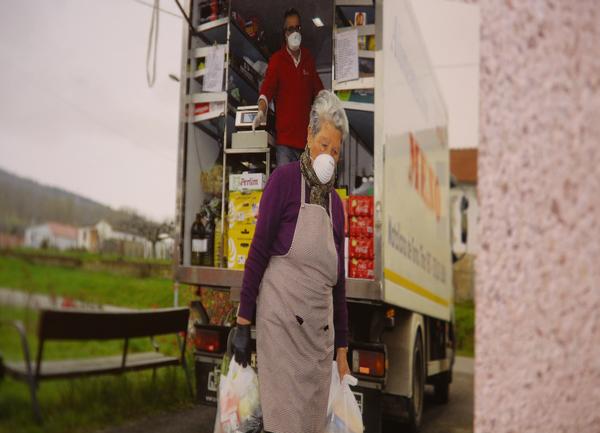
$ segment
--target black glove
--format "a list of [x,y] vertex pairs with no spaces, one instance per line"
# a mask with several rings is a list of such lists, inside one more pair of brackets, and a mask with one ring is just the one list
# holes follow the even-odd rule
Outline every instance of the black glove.
[[250,360],[251,353],[250,349],[251,331],[251,325],[243,325],[237,324],[233,341],[233,344],[235,361],[243,367],[245,367],[249,364]]

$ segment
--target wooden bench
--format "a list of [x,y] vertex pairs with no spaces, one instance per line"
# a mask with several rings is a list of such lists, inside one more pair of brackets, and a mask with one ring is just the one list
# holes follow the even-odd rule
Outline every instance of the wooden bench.
[[[20,362],[4,362],[5,374],[28,384],[30,391],[34,415],[39,422],[42,418],[36,392],[40,381],[52,379],[61,379],[110,374],[120,374],[131,371],[181,365],[185,372],[189,390],[193,394],[189,371],[186,363],[185,352],[188,328],[189,308],[170,308],[153,310],[137,310],[113,312],[63,309],[44,309],[40,311],[37,335],[39,342],[36,359],[32,360],[24,326],[20,321],[1,323],[13,326],[18,332],[20,336],[24,360]],[[51,361],[43,360],[44,344],[48,341],[71,340],[114,340],[124,339],[124,348],[122,354],[115,356]],[[168,356],[160,353],[153,336],[176,334],[179,348],[178,356]],[[129,338],[150,337],[155,351],[151,352],[128,354]],[[183,339],[178,338],[181,332]]]

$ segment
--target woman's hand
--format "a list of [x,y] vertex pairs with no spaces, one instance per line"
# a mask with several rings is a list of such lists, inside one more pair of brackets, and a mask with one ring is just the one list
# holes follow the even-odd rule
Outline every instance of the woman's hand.
[[338,367],[338,371],[339,375],[341,381],[345,375],[352,375],[348,363],[347,359],[348,347],[339,347],[337,350],[337,354],[336,358]]

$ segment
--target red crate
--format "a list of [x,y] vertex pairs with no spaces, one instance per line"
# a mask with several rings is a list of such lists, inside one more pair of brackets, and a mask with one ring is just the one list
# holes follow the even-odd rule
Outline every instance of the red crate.
[[348,273],[350,278],[370,279],[374,279],[374,261],[370,260],[351,258],[349,261],[349,271]]
[[344,213],[344,232],[345,236],[348,236],[349,230],[349,224],[348,205],[348,198],[343,198],[342,201]]
[[349,257],[353,258],[362,259],[367,259],[372,260],[374,257],[374,241],[372,237],[370,238],[350,238],[349,245]]
[[349,196],[349,216],[373,216],[374,212],[374,204],[372,196]]
[[373,217],[363,217],[354,216],[350,217],[349,230],[351,237],[373,237],[374,232],[374,228]]

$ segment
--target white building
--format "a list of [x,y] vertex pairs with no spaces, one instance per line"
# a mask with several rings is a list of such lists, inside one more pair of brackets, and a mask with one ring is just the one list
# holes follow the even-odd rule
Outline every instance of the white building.
[[174,238],[168,236],[164,236],[156,243],[155,250],[155,258],[160,259],[171,259],[173,255],[174,248],[175,242]]
[[[451,220],[452,224],[451,231],[452,249],[455,253],[460,255],[464,253],[475,255],[477,254],[478,244],[477,222],[479,217],[479,206],[477,192],[477,149],[451,149],[450,153],[451,165],[451,172],[457,182],[456,186],[450,190],[450,198]],[[466,221],[463,221],[463,217],[461,214],[461,205],[462,197],[466,197],[468,201],[468,208],[465,213]],[[461,238],[461,231],[464,224],[467,229],[467,242],[465,243]]]
[[[123,255],[130,255],[148,258],[154,257],[152,249],[152,242],[144,237],[116,230],[106,221],[102,220],[95,225],[79,229],[78,238],[78,246],[83,249],[93,252],[104,251],[111,248],[116,248],[117,250],[113,252]],[[170,237],[166,236],[156,242],[155,248],[156,258],[167,259],[171,258],[174,246],[174,239]]]
[[78,247],[91,252],[97,252],[106,249],[109,244],[117,245],[121,245],[121,249],[135,250],[135,253],[130,255],[138,255],[146,258],[152,256],[152,245],[150,241],[144,237],[115,230],[108,222],[101,220],[95,225],[79,229],[78,238]]
[[72,226],[51,222],[43,224],[30,227],[25,230],[24,245],[33,248],[39,248],[46,247],[64,250],[78,247],[78,228]]
[[[479,205],[477,191],[477,149],[450,149],[451,171],[456,183],[450,192],[451,231],[452,251],[458,260],[453,266],[453,281],[455,288],[455,300],[459,301],[470,300],[474,299],[475,275],[475,258],[477,254],[479,245],[477,225],[479,216]],[[469,207],[462,212],[461,207],[462,198],[466,198]],[[462,232],[466,229],[467,236],[466,243],[462,237]]]

